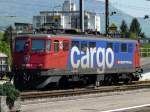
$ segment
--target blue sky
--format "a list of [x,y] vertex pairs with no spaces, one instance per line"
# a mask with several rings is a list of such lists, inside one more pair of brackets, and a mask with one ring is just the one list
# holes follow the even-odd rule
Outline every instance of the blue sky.
[[[137,17],[143,17],[145,15],[150,15],[150,1],[146,0],[109,0],[113,6],[117,8],[130,15]],[[104,0],[96,0],[99,1],[106,1]]]
[[[57,4],[63,4],[61,3],[65,0],[0,0],[0,15],[14,15],[18,16],[23,14],[22,13],[26,15],[31,13],[35,13],[34,14],[39,12],[39,10],[50,10]],[[122,10],[124,12],[133,16],[138,17],[142,17],[147,14],[150,15],[150,1],[144,0],[109,0],[113,6],[117,8]],[[85,0],[85,3],[91,5],[92,5],[91,1],[106,1],[104,0]],[[78,0],[71,0],[74,1],[80,1]],[[98,5],[98,3],[94,4],[97,5]],[[9,13],[8,11],[9,8]]]
[[[38,15],[40,11],[55,10],[61,10],[61,8],[53,8],[58,5],[62,5],[62,4],[64,0],[0,0],[0,26],[5,26],[9,25],[15,21],[21,21],[28,22],[32,23],[32,17]],[[145,20],[142,18],[146,15],[150,15],[150,1],[144,0],[109,0],[109,1],[114,8],[113,9],[113,10],[117,10],[115,8],[119,9],[116,15],[111,18],[111,19],[114,22],[118,24],[119,24],[122,19],[126,20],[130,25],[130,23],[132,18],[131,16],[129,20],[129,16],[124,14],[125,13],[130,15],[136,17],[143,17],[141,18],[141,23],[143,31],[150,35],[149,28],[150,30],[150,18]],[[105,11],[104,4],[104,2],[98,2],[101,1],[106,1],[104,0],[85,0],[85,9],[89,11],[93,11],[98,13],[102,13],[102,16],[101,16],[104,20],[104,15],[103,15]],[[5,20],[5,17],[2,16],[11,16],[8,20]],[[80,0],[72,0],[72,1],[77,3],[77,6],[79,1]],[[16,17],[11,17],[14,16],[20,17],[17,20]],[[116,18],[114,19],[112,19],[112,18]],[[104,26],[103,24],[102,28]],[[121,12],[120,14],[118,13]],[[124,13],[122,13],[123,11]],[[126,16],[123,16],[124,15]]]

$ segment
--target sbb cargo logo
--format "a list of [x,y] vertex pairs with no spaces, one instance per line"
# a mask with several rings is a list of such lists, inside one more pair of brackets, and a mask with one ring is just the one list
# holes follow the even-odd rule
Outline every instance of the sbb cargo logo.
[[[78,47],[74,46],[73,48],[72,46],[71,53],[71,64],[73,68],[78,69],[80,67],[84,69],[89,68],[94,68],[94,66],[96,63],[97,68],[97,72],[99,73],[103,73],[106,67],[108,68],[112,68],[114,64],[114,53],[112,49],[110,48],[105,49],[105,48],[100,47],[96,49],[97,48],[89,48],[91,49],[87,48],[86,51],[87,52],[80,51]],[[95,64],[94,62],[94,58],[96,55],[96,62]]]

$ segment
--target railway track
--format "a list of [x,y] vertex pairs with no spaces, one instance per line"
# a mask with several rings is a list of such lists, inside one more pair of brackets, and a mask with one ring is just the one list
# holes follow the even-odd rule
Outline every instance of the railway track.
[[21,93],[21,99],[22,101],[36,99],[52,98],[66,97],[71,96],[83,95],[90,94],[94,94],[108,92],[112,92],[125,91],[139,89],[150,88],[150,81],[142,81],[138,82],[134,82],[134,84],[130,85],[113,86],[107,86],[95,88],[94,87],[92,88],[77,89],[63,90],[47,91],[31,92],[25,92]]

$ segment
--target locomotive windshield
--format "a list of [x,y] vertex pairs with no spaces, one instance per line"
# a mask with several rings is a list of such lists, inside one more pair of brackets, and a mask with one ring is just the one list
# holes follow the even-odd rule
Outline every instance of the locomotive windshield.
[[16,52],[23,52],[24,50],[25,42],[27,41],[23,40],[16,40],[15,48]]
[[35,52],[44,52],[45,50],[45,40],[32,40],[32,51]]

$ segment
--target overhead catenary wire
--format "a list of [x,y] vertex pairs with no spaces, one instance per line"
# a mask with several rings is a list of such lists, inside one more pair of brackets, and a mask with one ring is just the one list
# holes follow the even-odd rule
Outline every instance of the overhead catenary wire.
[[[12,7],[19,8],[17,9],[23,10],[31,8],[34,10],[37,10],[39,8],[47,9],[49,10],[53,8],[55,4],[59,4],[60,0],[51,0],[47,0],[47,2],[42,2],[44,3],[40,2],[22,2],[18,0],[16,0],[13,2],[8,2],[8,0],[7,1],[5,0],[1,0],[1,5],[3,5],[7,6],[9,3],[10,8]],[[130,9],[137,10],[141,12],[143,11],[141,10],[150,10],[149,7],[145,7],[139,6],[141,7],[133,5],[129,4],[127,4],[129,5],[125,4],[122,3],[118,0],[114,2],[109,2],[114,6],[118,6]],[[85,2],[89,2],[91,0],[85,0]],[[74,0],[74,2],[77,2],[77,0]],[[61,1],[65,1],[63,0],[61,0]],[[22,7],[23,6],[25,7]]]
[[[57,8],[54,9],[55,6],[58,5],[62,4],[64,1],[65,0],[42,0],[44,1],[37,0],[33,0],[36,2],[29,2],[29,0],[23,1],[24,2],[17,0],[0,0],[1,2],[1,6],[6,6],[6,9],[8,8],[11,9],[16,9],[17,11],[15,14],[14,10],[7,10],[9,11],[5,10],[0,10],[1,16],[7,16],[7,14],[14,16],[19,16],[20,13],[21,16],[25,15],[24,17],[30,18],[27,16],[26,15],[32,16],[34,12],[35,15],[39,13],[39,11],[46,10],[44,11],[49,10],[61,10],[61,7]],[[119,0],[114,0],[114,2],[113,2],[110,0],[110,5],[112,5],[112,6],[117,8],[118,6],[123,8],[127,8],[129,11],[129,9],[133,10],[137,12],[144,13],[150,12],[150,8],[146,6],[137,6],[133,4],[125,4]],[[87,10],[95,10],[96,13],[99,13],[100,11],[98,8],[95,8],[91,9],[92,5],[90,5],[91,7]],[[85,0],[85,5],[86,5],[92,0]],[[80,0],[72,0],[72,2],[76,2],[78,5],[78,1]],[[98,5],[100,4],[96,3],[96,7],[100,6]],[[94,0],[97,2],[99,2],[99,0]],[[150,15],[150,14],[144,14],[146,15]],[[104,14],[106,13],[104,12],[103,12]],[[101,0],[104,1],[106,0]],[[33,11],[30,11],[31,10]],[[101,11],[102,12],[102,9]],[[21,13],[22,12],[24,13]],[[118,15],[118,12],[117,13]]]

